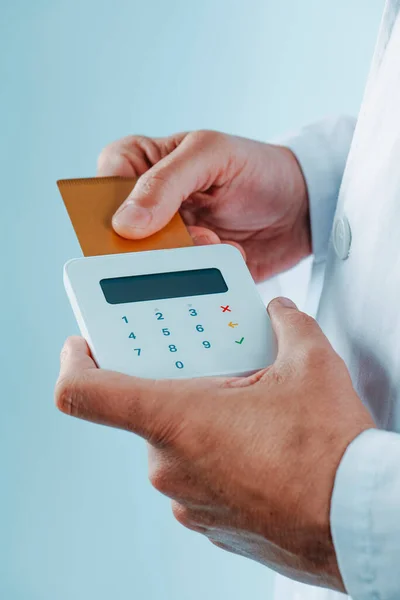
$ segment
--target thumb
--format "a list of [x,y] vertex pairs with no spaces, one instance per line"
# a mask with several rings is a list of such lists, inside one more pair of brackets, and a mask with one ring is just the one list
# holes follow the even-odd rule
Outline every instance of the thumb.
[[322,331],[315,319],[305,313],[299,311],[296,305],[288,298],[281,297],[272,300],[268,306],[268,312],[271,319],[272,326],[276,335],[278,344],[278,354],[277,359],[289,357],[300,350],[305,353],[312,347],[322,348],[331,345]]
[[170,153],[159,161],[141,176],[129,196],[114,215],[112,223],[115,230],[121,236],[132,239],[138,239],[146,237],[160,230],[166,226],[180,208],[182,203],[195,193],[209,188],[215,180],[223,167],[221,161],[226,153],[220,152],[224,137],[214,132],[205,131],[188,134],[178,146]]

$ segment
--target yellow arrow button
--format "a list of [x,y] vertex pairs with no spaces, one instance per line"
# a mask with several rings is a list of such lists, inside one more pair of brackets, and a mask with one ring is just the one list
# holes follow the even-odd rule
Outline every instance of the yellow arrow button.
[[232,321],[230,322],[229,322],[228,326],[232,328],[236,327],[237,325],[238,327],[238,323],[233,323]]

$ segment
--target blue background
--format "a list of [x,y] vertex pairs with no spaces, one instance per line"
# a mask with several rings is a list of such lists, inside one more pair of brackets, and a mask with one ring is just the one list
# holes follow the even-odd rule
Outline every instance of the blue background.
[[[384,1],[346,0],[289,0],[204,0],[200,2],[172,0],[123,1],[65,0],[2,0],[0,23],[0,82],[1,247],[0,346],[1,392],[0,447],[1,488],[0,505],[0,597],[9,600],[64,600],[146,598],[152,600],[269,599],[273,575],[260,565],[219,551],[205,539],[183,529],[171,518],[168,500],[154,492],[147,480],[145,444],[129,435],[65,418],[54,409],[52,395],[58,368],[58,353],[65,337],[77,331],[62,285],[62,263],[81,254],[54,183],[59,178],[94,175],[97,155],[104,145],[120,136],[137,133],[161,135],[195,128],[211,128],[267,140],[323,115],[358,111]],[[301,268],[281,279],[296,298],[306,271]]]

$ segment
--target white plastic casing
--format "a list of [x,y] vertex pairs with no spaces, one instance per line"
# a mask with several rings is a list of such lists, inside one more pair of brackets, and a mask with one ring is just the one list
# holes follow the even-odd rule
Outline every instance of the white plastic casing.
[[[99,367],[145,378],[181,378],[207,376],[237,376],[248,375],[273,363],[276,356],[276,345],[267,311],[240,252],[231,245],[216,245],[80,258],[67,262],[64,268],[64,284],[82,335],[87,341],[94,359]],[[117,304],[108,304],[100,284],[101,279],[168,272],[193,270],[215,268],[220,270],[228,288],[226,292],[203,295]]]

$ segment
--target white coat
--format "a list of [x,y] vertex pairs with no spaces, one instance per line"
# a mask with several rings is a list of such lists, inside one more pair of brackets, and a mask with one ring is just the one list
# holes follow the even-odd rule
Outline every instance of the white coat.
[[[345,585],[353,600],[400,600],[400,0],[388,0],[363,103],[353,136],[354,120],[345,118],[317,124],[305,128],[286,142],[296,155],[303,170],[309,191],[314,255],[317,267],[326,262],[324,285],[317,313],[318,321],[336,350],[346,362],[357,392],[374,417],[380,429],[365,432],[350,445],[338,469],[331,505],[331,529],[339,564]],[[325,600],[345,597],[334,592],[306,587],[278,577],[275,596],[276,600]]]

